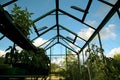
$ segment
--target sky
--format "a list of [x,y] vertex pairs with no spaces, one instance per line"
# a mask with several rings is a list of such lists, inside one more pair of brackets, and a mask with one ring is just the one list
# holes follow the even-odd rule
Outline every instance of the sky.
[[[119,30],[120,30],[119,24],[120,26],[120,21],[117,13],[115,13],[115,14],[108,22],[100,32],[101,39],[104,50],[104,54],[109,57],[113,57],[115,53],[116,54],[120,53],[120,34]],[[23,9],[27,7],[30,12],[34,13],[31,18],[33,20],[34,20],[39,17],[52,10],[55,9],[55,0],[29,0],[31,1],[25,0],[19,0],[15,3]],[[111,8],[110,6],[106,5],[101,2],[97,0],[93,0],[92,4],[88,13],[86,17],[85,22],[95,28],[98,26],[107,14]],[[94,31],[94,30],[84,25],[77,21],[72,18],[65,15],[60,15],[59,18],[59,24],[65,27],[75,33],[79,36],[86,40],[88,40],[88,39]],[[85,10],[88,0],[59,0],[60,2],[59,8],[63,10],[80,19],[82,19],[83,15],[83,13],[78,11],[71,8],[69,7],[73,6],[77,6]],[[48,16],[35,23],[35,24],[37,27],[38,28],[45,26],[46,26],[49,28],[54,25],[55,25],[56,22],[55,15],[50,15],[52,16]],[[52,30],[50,31],[44,35],[43,35],[35,40],[33,44],[36,46],[38,46],[43,43],[50,39],[50,38],[55,36],[57,32],[56,30]],[[2,55],[9,46],[13,44],[14,43],[9,40],[6,37],[1,40],[0,41],[0,55]],[[65,52],[65,47],[62,46],[58,44],[54,46],[53,45],[52,50],[53,54],[60,54],[60,53],[64,54]],[[64,30],[60,30],[60,34],[66,37],[67,36],[74,38],[75,36]],[[81,47],[82,47],[85,42],[79,39],[77,39],[75,43]],[[7,10],[10,14],[14,3],[13,3],[3,9]],[[33,29],[33,33],[31,33],[30,38],[31,40],[35,38],[36,36],[36,35]],[[96,38],[90,43],[93,44],[98,44],[98,39]],[[11,0],[0,0],[0,4],[3,4]],[[113,4],[118,0],[105,0]],[[2,36],[1,32],[0,34],[0,38]],[[70,44],[68,44],[74,47],[76,47]],[[62,14],[60,11],[59,14]],[[42,33],[42,32],[43,31],[39,32]],[[78,49],[76,48],[75,48],[76,50]],[[53,14],[55,14],[54,12]]]

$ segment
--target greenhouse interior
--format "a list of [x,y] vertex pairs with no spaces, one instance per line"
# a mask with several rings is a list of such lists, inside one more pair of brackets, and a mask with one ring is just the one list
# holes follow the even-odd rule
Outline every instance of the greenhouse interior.
[[119,33],[120,27],[120,0],[28,0],[0,0],[0,80],[120,80],[120,31]]

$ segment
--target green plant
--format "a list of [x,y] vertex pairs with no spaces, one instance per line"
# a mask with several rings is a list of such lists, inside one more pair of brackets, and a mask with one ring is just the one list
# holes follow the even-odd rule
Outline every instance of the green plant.
[[33,23],[31,19],[30,19],[32,14],[34,13],[30,13],[26,7],[24,10],[21,10],[21,7],[17,6],[17,4],[14,4],[14,7],[11,11],[13,19],[14,24],[22,31],[20,32],[24,32],[22,33],[27,37],[29,37],[31,30],[31,26],[33,26]]
[[[36,52],[35,52],[31,50],[23,50],[20,52],[19,53],[17,49],[16,51],[15,45],[11,46],[10,45],[8,49],[6,49],[6,51],[10,50],[10,51],[6,53],[5,57],[5,61],[4,62],[7,64],[11,64],[22,63],[30,65],[34,65],[36,67],[41,67],[41,66],[45,68],[46,67],[48,66],[46,65],[50,63],[49,57],[46,55],[46,51],[42,48],[38,48]],[[2,59],[1,57],[1,61],[3,61]]]

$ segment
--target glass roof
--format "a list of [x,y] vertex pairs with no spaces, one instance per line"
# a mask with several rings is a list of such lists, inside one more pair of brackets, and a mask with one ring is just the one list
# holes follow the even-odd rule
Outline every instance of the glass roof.
[[[92,43],[99,44],[99,40],[97,35],[100,33],[101,39],[103,43],[103,47],[106,49],[107,47],[108,49],[108,51],[106,51],[106,53],[116,47],[119,48],[120,46],[120,45],[119,45],[115,43],[120,43],[114,41],[119,41],[120,39],[120,37],[116,40],[112,39],[113,42],[116,42],[113,44],[111,42],[111,45],[115,45],[117,45],[116,46],[108,48],[108,45],[104,45],[106,44],[110,44],[106,42],[112,38],[118,36],[120,36],[119,30],[120,30],[120,26],[119,28],[120,22],[119,20],[120,16],[120,11],[119,6],[120,8],[119,0],[36,0],[38,1],[30,0],[32,1],[24,0],[17,0],[19,1],[12,0],[16,2],[14,2],[8,5],[2,7],[10,13],[13,8],[14,3],[15,3],[23,9],[27,7],[30,12],[34,13],[31,18],[36,26],[37,32],[36,32],[34,28],[32,28],[32,32],[30,35],[30,39],[33,43],[34,45],[38,47],[42,47],[46,49],[47,50],[53,47],[57,47],[56,48],[56,53],[61,51],[59,50],[61,49],[57,49],[58,48],[56,44],[60,44],[60,45],[64,46],[62,50],[64,50],[64,47],[66,47],[76,53],[80,53],[88,44]],[[5,38],[4,38],[0,40],[0,44],[5,44],[5,46],[4,47],[0,46],[1,51],[2,50],[5,50],[6,47],[13,44],[12,42],[8,41],[7,45],[4,41],[5,41]],[[5,1],[1,1],[0,4],[3,5],[11,1],[9,0],[3,0]],[[0,38],[4,35],[0,34]],[[39,35],[37,34],[37,33],[39,33]],[[114,30],[115,27],[115,32]]]

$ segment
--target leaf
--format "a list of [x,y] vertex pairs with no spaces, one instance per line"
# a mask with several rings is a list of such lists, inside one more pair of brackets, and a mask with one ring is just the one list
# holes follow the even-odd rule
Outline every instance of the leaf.
[[32,31],[31,28],[33,24],[32,20],[30,18],[33,13],[28,12],[28,9],[26,8],[23,10],[21,10],[21,6],[20,8],[17,4],[14,4],[14,6],[13,10],[11,10],[14,21],[15,25],[22,31],[20,32],[24,32],[23,33],[26,37],[29,36],[31,31]]

